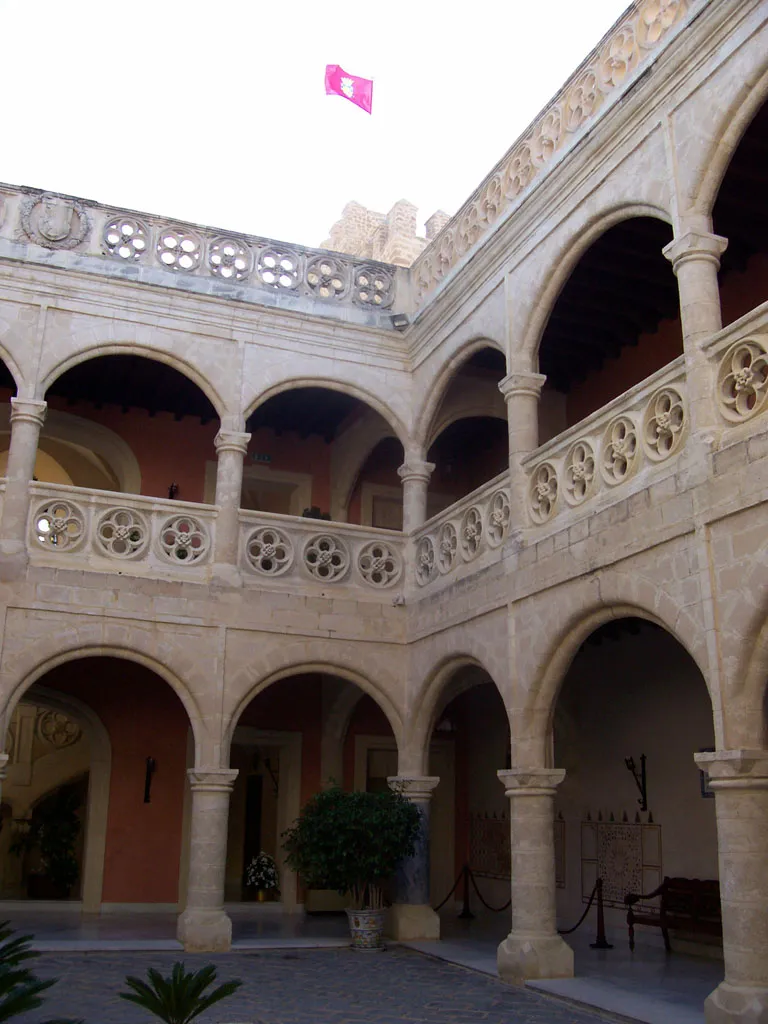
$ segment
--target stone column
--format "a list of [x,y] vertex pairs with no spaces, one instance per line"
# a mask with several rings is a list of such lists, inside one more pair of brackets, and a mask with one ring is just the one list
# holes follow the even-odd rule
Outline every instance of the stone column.
[[421,826],[413,855],[401,863],[397,875],[397,900],[390,910],[389,929],[393,938],[402,941],[425,939],[440,939],[440,919],[430,904],[429,807],[433,791],[440,781],[438,777],[408,776],[388,777],[388,783],[392,788],[400,791],[418,808],[421,818]]
[[25,570],[28,561],[27,544],[27,524],[30,502],[29,485],[33,479],[40,432],[44,422],[47,409],[47,402],[28,399],[11,398],[11,435],[6,475],[7,480],[0,523],[0,578],[6,580],[16,578]]
[[696,431],[715,425],[717,421],[712,389],[711,373],[705,353],[701,350],[701,343],[721,329],[722,323],[718,277],[721,256],[727,246],[727,239],[704,230],[690,230],[681,234],[664,248],[663,253],[671,263],[678,282],[680,307],[686,368],[687,387],[692,429]]
[[699,768],[708,772],[711,788],[715,791],[720,879],[723,926],[724,980],[705,1001],[705,1024],[768,1024],[768,821],[768,750],[725,750],[694,755]]
[[497,385],[506,401],[508,422],[510,483],[512,503],[512,529],[522,529],[528,522],[528,478],[522,467],[522,459],[538,447],[538,404],[546,376],[540,373],[528,372],[511,372]]
[[554,801],[556,788],[565,778],[565,770],[535,768],[529,769],[517,768],[496,772],[510,801],[511,847],[511,900],[512,926],[510,934],[498,947],[497,960],[499,975],[505,981],[519,984],[527,979],[573,977],[573,951],[557,933],[555,896]]
[[435,465],[416,457],[407,456],[405,463],[398,469],[398,474],[403,484],[403,531],[408,534],[422,526],[427,518],[427,494],[429,481]]
[[239,513],[241,498],[244,458],[251,435],[247,433],[219,430],[214,441],[217,454],[217,468],[215,502],[219,509],[216,521],[213,574],[223,582],[237,586],[241,581],[238,567]]
[[232,929],[231,921],[223,908],[229,805],[230,795],[238,771],[233,769],[204,767],[188,770],[192,797],[190,829],[190,850],[186,906],[178,921],[177,936],[187,952],[230,950]]

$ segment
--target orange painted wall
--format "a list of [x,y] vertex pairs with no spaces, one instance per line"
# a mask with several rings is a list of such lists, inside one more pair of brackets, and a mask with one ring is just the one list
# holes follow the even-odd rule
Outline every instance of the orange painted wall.
[[[112,764],[105,858],[103,902],[146,903],[175,903],[180,896],[178,891],[184,797],[186,784],[186,756],[189,722],[182,704],[170,687],[146,668],[121,659],[91,658],[69,663],[51,671],[39,682],[44,686],[64,691],[82,700],[99,716],[109,735],[112,751]],[[153,756],[158,766],[152,781],[150,804],[143,803],[146,757]]]
[[720,288],[723,325],[728,325],[768,299],[768,253],[758,253],[749,260],[743,272],[733,272],[721,277]]

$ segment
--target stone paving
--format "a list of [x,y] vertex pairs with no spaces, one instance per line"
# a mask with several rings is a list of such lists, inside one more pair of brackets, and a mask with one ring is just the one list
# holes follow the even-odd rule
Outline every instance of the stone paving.
[[221,981],[240,976],[245,983],[238,993],[196,1020],[201,1024],[236,1022],[240,1024],[477,1024],[595,1024],[607,1018],[502,983],[496,979],[433,959],[403,947],[393,947],[383,953],[355,953],[348,949],[240,952],[219,956],[193,955],[178,956],[171,953],[110,952],[42,954],[35,964],[39,977],[60,977],[46,1004],[36,1012],[16,1019],[26,1024],[55,1016],[83,1018],[87,1024],[131,1024],[155,1020],[140,1008],[117,998],[126,973],[142,977],[150,965],[167,974],[176,959],[183,959],[188,968],[216,963]]

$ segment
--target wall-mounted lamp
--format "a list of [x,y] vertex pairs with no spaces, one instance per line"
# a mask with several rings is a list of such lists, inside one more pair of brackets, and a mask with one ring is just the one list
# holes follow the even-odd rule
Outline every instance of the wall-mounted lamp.
[[146,804],[150,803],[151,797],[151,790],[152,778],[156,768],[156,763],[155,759],[151,757],[147,757],[146,760],[145,776],[144,793],[144,803]]
[[646,754],[641,754],[640,759],[641,768],[638,773],[633,757],[625,758],[625,766],[631,772],[640,793],[640,798],[637,800],[641,811],[648,811],[647,798],[646,759]]
[[409,317],[405,314],[401,313],[392,315],[391,320],[392,326],[397,330],[402,332],[408,327],[410,322]]
[[179,492],[179,488],[178,483],[172,482],[168,489],[168,500],[174,500]]

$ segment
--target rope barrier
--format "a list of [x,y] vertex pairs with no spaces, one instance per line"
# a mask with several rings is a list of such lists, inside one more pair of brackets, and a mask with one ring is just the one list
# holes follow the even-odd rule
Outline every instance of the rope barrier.
[[558,934],[563,935],[567,935],[576,931],[584,921],[591,908],[596,895],[598,891],[598,880],[595,884],[591,893],[586,907],[583,913],[575,925],[569,929],[558,929]]

